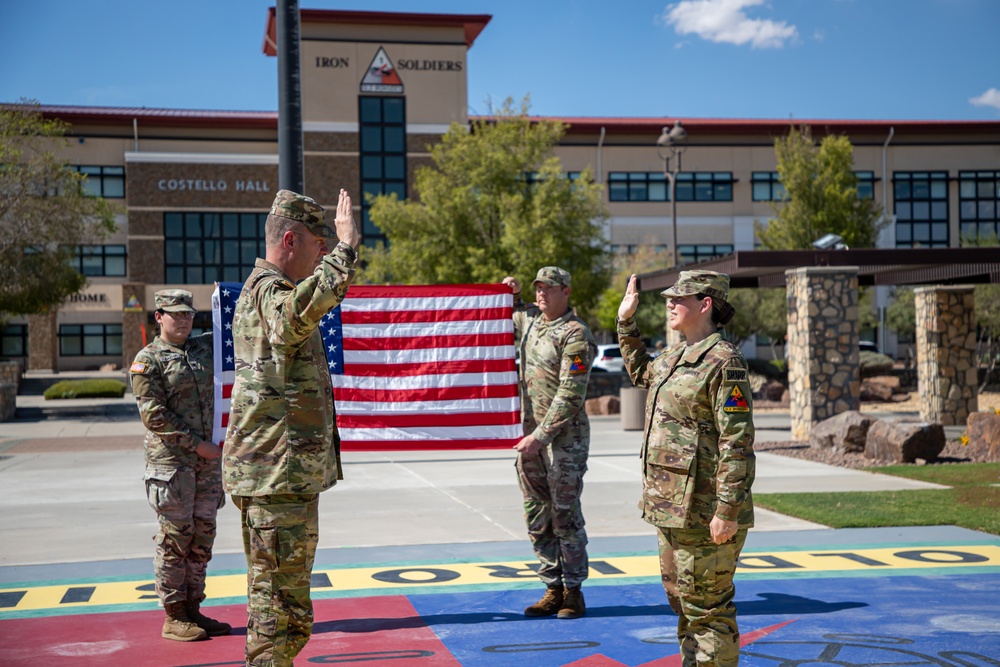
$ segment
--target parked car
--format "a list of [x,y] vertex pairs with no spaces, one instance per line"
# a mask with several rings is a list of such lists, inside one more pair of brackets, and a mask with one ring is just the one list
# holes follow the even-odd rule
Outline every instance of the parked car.
[[877,353],[881,353],[876,343],[869,341],[865,341],[863,340],[859,342],[859,350]]
[[603,372],[624,372],[624,360],[620,348],[618,344],[604,344],[598,346],[597,354],[593,366],[594,371]]

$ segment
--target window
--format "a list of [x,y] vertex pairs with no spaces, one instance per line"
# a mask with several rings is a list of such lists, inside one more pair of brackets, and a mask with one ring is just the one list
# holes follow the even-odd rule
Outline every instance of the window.
[[697,172],[689,173],[683,172],[677,174],[676,191],[678,202],[685,201],[732,201],[733,197],[732,185],[734,181],[731,172]]
[[407,198],[407,178],[405,97],[372,97],[360,96],[359,100],[360,166],[362,185],[362,240],[367,245],[372,246],[385,241],[385,234],[370,220],[368,196],[387,195],[395,194],[401,200]]
[[82,186],[84,195],[88,196],[110,198],[125,198],[125,178],[124,167],[116,166],[77,166],[73,168],[85,176]]
[[896,247],[949,247],[948,222],[948,172],[894,172],[894,212],[896,216]]
[[656,244],[652,245],[648,244],[610,244],[610,251],[614,254],[630,255],[637,253],[640,247],[650,247],[655,253],[666,252],[669,247],[665,244]]
[[678,244],[678,252],[680,256],[680,262],[683,264],[698,262],[723,256],[732,253],[734,249],[733,244]]
[[9,324],[1,328],[0,334],[0,356],[7,357],[24,357],[28,356],[28,327],[24,324]]
[[75,254],[71,261],[71,265],[84,276],[126,276],[126,245],[82,245],[75,248]]
[[64,324],[59,327],[60,356],[101,356],[120,355],[122,351],[122,324]]
[[253,268],[257,257],[263,257],[265,253],[265,213],[186,213],[164,213],[164,252],[165,282],[169,284],[207,284],[216,281],[243,281]]
[[[541,180],[541,178],[538,172],[524,172],[524,179],[527,183],[532,184]],[[574,183],[581,177],[582,172],[574,171],[569,172],[562,172],[563,177]]]
[[874,172],[868,171],[854,172],[857,180],[857,194],[859,199],[874,199],[874,185],[875,181]]
[[995,240],[1000,233],[1000,171],[981,171],[977,172],[959,172],[960,241],[963,245],[976,238],[991,238]]
[[786,199],[786,192],[784,186],[780,181],[779,172],[753,172],[751,177],[752,189],[752,201],[782,201]]
[[662,202],[669,201],[669,192],[668,181],[662,172],[610,172],[608,176],[609,201],[657,201]]

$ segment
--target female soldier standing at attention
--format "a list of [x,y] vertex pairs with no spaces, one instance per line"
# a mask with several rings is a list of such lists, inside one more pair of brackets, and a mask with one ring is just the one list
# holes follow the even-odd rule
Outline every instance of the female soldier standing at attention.
[[635,386],[648,389],[645,434],[642,447],[643,485],[642,518],[658,528],[661,576],[671,608],[678,614],[678,637],[684,667],[702,666],[735,667],[739,660],[739,635],[736,618],[734,571],[749,528],[753,526],[753,507],[750,489],[755,475],[754,432],[747,364],[737,347],[724,340],[718,328],[728,323],[736,312],[728,302],[729,276],[711,271],[682,271],[675,285],[660,294],[668,298],[670,328],[681,333],[685,340],[654,359],[646,351],[633,317],[639,302],[635,274],[631,277],[618,313],[618,336],[627,371]]
[[224,502],[221,479],[221,447],[211,442],[214,414],[212,344],[212,334],[191,337],[194,316],[193,295],[185,289],[161,290],[154,295],[155,317],[161,331],[155,340],[139,352],[130,368],[132,388],[143,423],[147,430],[145,445],[146,472],[144,476],[148,500],[157,515],[159,523],[154,562],[156,591],[165,609],[166,617],[161,633],[162,638],[178,641],[194,641],[229,633],[232,626],[203,615],[199,608],[205,597],[206,572],[216,534],[216,513]]

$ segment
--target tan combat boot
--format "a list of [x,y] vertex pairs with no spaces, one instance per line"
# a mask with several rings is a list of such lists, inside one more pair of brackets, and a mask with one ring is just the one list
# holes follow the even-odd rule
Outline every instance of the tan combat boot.
[[525,616],[534,617],[549,616],[557,613],[563,604],[563,588],[560,586],[549,586],[541,599],[537,602],[524,610]]
[[187,601],[186,605],[186,609],[189,620],[206,632],[208,636],[220,636],[229,634],[232,628],[229,624],[211,618],[204,615],[200,612],[200,602]]
[[183,602],[165,604],[166,617],[161,634],[163,638],[177,641],[188,642],[207,639],[207,633],[189,619]]
[[586,607],[583,594],[581,589],[578,585],[577,587],[567,587],[564,592],[562,607],[558,611],[558,618],[563,619],[573,619],[581,617],[586,613]]

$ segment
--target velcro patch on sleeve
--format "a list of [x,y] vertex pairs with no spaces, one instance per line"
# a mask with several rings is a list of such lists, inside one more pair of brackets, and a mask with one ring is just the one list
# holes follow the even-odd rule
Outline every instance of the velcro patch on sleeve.
[[723,411],[727,413],[743,413],[750,412],[750,407],[745,397],[737,385],[733,387],[723,407]]
[[130,367],[130,372],[135,373],[144,374],[147,370],[149,368],[147,364],[140,362],[133,362]]
[[726,368],[724,371],[724,376],[723,380],[724,384],[748,383],[748,370],[741,368]]
[[568,371],[570,375],[584,374],[589,370],[581,355],[577,354],[572,356],[570,366]]

